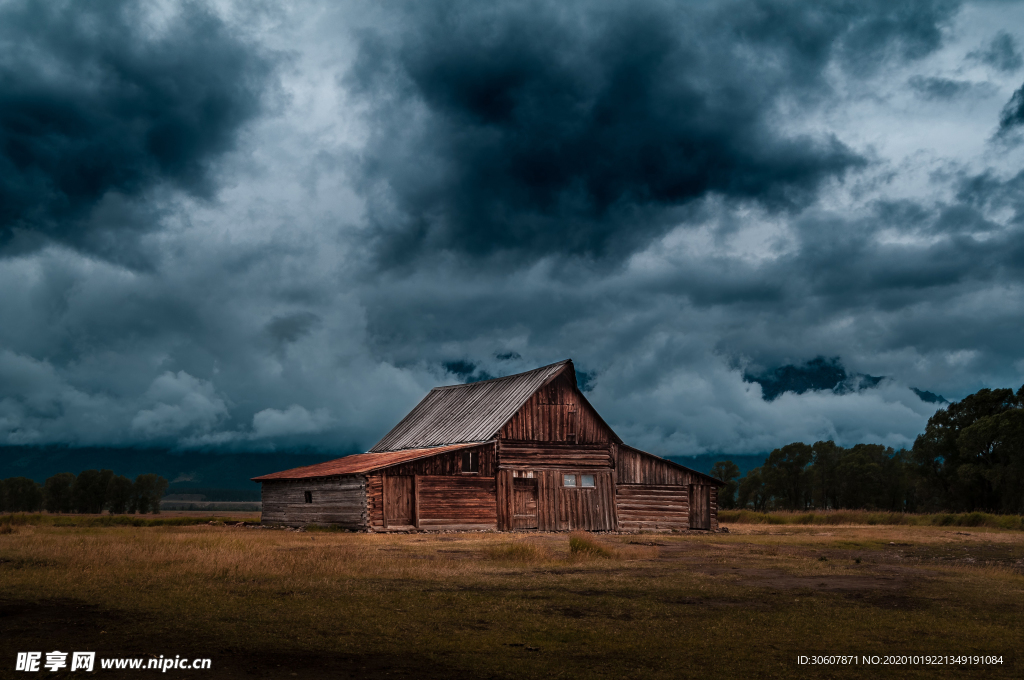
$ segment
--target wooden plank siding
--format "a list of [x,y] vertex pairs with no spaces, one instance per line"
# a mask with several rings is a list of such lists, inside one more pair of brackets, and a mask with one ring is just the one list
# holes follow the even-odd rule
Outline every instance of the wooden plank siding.
[[[569,488],[561,485],[561,479],[557,480],[559,486],[557,494],[559,529],[561,530],[611,531],[616,529],[615,487],[609,471],[595,474],[595,488]],[[560,474],[574,474],[576,470],[562,470]]]
[[383,482],[383,472],[378,473],[367,475],[366,494],[367,520],[367,527],[371,530],[384,530],[384,505]]
[[608,443],[594,444],[586,444],[551,442],[515,441],[504,440],[499,442],[497,453],[498,466],[503,469],[538,469],[555,467],[560,468],[579,468],[610,469],[612,465],[611,447]]
[[417,476],[415,482],[419,503],[416,513],[419,528],[430,530],[495,530],[498,526],[495,498],[496,494],[496,479],[491,477]]
[[676,485],[683,486],[691,484],[707,484],[705,476],[693,473],[650,454],[625,446],[619,446],[616,470],[618,484]]
[[[366,477],[353,475],[340,477],[271,481],[262,483],[262,521],[266,523],[285,524],[295,526],[313,523],[335,525],[351,529],[361,529],[366,527],[368,517],[365,491],[367,483]],[[308,490],[312,496],[312,503],[305,502],[305,494]]]
[[498,437],[503,440],[590,443],[602,443],[617,440],[614,434],[576,388],[568,376],[563,374],[535,392],[517,412],[500,430]]
[[689,487],[666,485],[627,485],[619,484],[616,491],[616,500],[619,529],[625,531],[660,530],[685,530],[689,528]]
[[462,465],[464,452],[474,452],[478,455],[479,467],[478,475],[484,477],[493,477],[497,466],[495,452],[496,446],[495,442],[486,442],[478,446],[455,450],[386,468],[385,473],[390,476],[437,475],[463,475]]

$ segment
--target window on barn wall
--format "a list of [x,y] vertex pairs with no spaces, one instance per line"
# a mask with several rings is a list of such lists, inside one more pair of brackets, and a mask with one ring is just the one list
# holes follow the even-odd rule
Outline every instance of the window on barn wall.
[[462,473],[479,473],[479,452],[471,450],[463,451],[462,458]]
[[563,486],[568,487],[577,487],[576,479],[576,475],[572,474],[563,475]]
[[305,491],[304,494],[305,503],[312,503],[312,491]]
[[586,488],[595,488],[595,476],[591,475],[583,474],[581,477],[580,486]]

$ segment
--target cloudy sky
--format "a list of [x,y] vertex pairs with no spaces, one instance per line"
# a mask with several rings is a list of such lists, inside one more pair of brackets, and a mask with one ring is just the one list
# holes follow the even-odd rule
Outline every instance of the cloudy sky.
[[[0,444],[158,445],[216,450],[366,450],[433,386],[503,375],[572,357],[593,404],[626,441],[660,454],[753,453],[801,439],[909,446],[939,404],[921,399],[911,388],[956,400],[982,387],[1021,387],[1024,375],[1024,4],[1001,2],[454,2],[375,3],[0,3]],[[766,394],[767,378],[839,366],[848,379],[838,386]]]

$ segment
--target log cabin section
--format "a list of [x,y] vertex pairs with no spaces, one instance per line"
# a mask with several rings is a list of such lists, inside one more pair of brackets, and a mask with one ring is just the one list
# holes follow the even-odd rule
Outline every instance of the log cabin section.
[[721,481],[624,444],[579,390],[571,359],[520,374],[474,383],[435,388],[367,453],[253,478],[263,484],[263,522],[296,526],[315,523],[368,531],[451,530],[550,531],[717,530],[717,488]]

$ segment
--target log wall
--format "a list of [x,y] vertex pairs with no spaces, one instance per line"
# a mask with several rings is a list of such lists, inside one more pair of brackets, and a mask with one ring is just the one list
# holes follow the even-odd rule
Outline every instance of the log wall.
[[384,503],[383,472],[378,472],[367,474],[366,495],[367,519],[367,527],[372,530],[384,530]]
[[685,530],[689,528],[689,510],[688,506],[689,486],[651,485],[621,485],[617,486],[616,501],[619,525],[619,529],[625,531],[658,530]]
[[[318,478],[303,480],[288,480],[266,481],[262,482],[262,523],[297,526],[314,523],[336,525],[351,529],[366,528],[368,516],[365,495],[367,480],[364,476],[350,475],[325,478]],[[313,503],[305,503],[305,491],[312,492]]]

